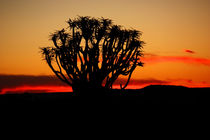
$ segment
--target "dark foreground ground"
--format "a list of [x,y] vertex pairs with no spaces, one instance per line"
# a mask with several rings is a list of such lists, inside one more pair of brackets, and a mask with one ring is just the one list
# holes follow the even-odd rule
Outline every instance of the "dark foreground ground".
[[175,86],[149,86],[142,89],[136,90],[113,90],[109,92],[99,93],[94,94],[90,93],[84,93],[88,96],[78,96],[73,93],[43,93],[37,94],[39,93],[33,94],[28,93],[22,94],[10,94],[0,95],[0,104],[2,105],[29,104],[27,105],[34,104],[36,105],[41,104],[72,104],[76,105],[87,104],[140,104],[201,104],[210,105],[210,88],[190,88]]

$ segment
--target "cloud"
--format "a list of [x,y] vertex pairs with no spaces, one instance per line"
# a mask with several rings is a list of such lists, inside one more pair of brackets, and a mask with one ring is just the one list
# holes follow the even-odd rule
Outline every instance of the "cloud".
[[[169,82],[167,81],[160,80],[149,78],[151,79],[131,79],[129,83],[131,85],[137,85],[152,84],[166,84]],[[125,83],[126,83],[127,79],[122,78],[118,78],[115,82],[115,84],[119,85]]]
[[[149,78],[151,79],[131,79],[127,87],[127,89],[138,89],[151,85],[166,85],[170,83],[169,81],[160,80]],[[122,78],[118,78],[114,83],[113,88],[120,88],[120,84],[121,85],[123,86],[127,81],[127,79]]]
[[187,50],[183,50],[187,53],[189,53],[194,54],[195,52],[191,50],[185,49]]
[[[57,77],[53,76],[41,76],[21,75],[0,75],[0,92],[1,94],[10,93],[27,93],[25,92],[34,93],[53,92],[70,92],[73,90],[68,85],[60,81]],[[155,84],[167,84],[168,82],[169,81],[165,81],[153,79],[132,79],[129,84],[128,88],[133,88],[135,89],[142,88],[148,85]],[[126,83],[127,79],[124,79],[120,78],[115,81],[114,88],[120,88],[120,84],[124,85]]]
[[201,65],[210,66],[210,59],[201,58],[197,57],[181,56],[161,56],[155,55],[157,56],[148,56],[144,57],[141,59],[143,63],[148,64],[153,64],[167,62],[174,62],[185,63],[190,64]]
[[0,92],[0,94],[17,93],[17,94],[24,93],[45,93],[60,92],[72,92],[72,88],[68,86],[44,86],[40,85],[38,86],[20,86],[7,88],[3,88]]
[[[0,94],[13,93],[38,93],[59,92],[72,92],[72,88],[59,80],[59,79],[54,76],[45,76],[15,75],[0,75]],[[173,79],[161,80],[155,79],[149,78],[151,79],[131,79],[127,88],[128,89],[138,89],[151,85],[180,85],[190,87],[210,87],[210,84],[205,82],[200,82],[200,83],[192,81],[192,79]],[[128,79],[120,78],[115,81],[113,88],[120,88],[120,84],[124,85]]]
[[57,78],[54,76],[39,76],[23,75],[0,75],[0,92],[2,89],[9,88],[26,87],[30,87],[43,86],[67,86],[66,84],[62,82]]

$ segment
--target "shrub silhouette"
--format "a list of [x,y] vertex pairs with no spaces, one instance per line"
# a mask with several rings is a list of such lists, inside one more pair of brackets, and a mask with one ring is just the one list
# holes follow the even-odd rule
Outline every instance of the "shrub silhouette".
[[51,35],[51,40],[53,41],[54,47],[45,47],[41,48],[42,53],[47,63],[51,69],[60,80],[66,83],[71,86],[74,92],[78,92],[80,93],[84,91],[103,89],[111,89],[114,82],[120,75],[128,76],[127,82],[124,86],[120,85],[122,89],[126,88],[133,72],[137,66],[143,66],[143,63],[139,60],[142,55],[142,49],[143,41],[140,41],[141,32],[133,29],[131,30],[124,29],[118,25],[114,25],[110,19],[100,18],[96,18],[80,16],[72,20],[70,18],[67,22],[69,26],[68,28],[57,31]]

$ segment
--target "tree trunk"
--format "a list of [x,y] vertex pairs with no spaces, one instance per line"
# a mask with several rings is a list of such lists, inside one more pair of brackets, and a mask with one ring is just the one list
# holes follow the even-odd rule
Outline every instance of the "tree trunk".
[[104,95],[106,91],[104,87],[98,84],[91,84],[91,86],[88,82],[87,84],[79,84],[72,86],[73,92],[77,94],[75,95],[84,96],[102,96]]

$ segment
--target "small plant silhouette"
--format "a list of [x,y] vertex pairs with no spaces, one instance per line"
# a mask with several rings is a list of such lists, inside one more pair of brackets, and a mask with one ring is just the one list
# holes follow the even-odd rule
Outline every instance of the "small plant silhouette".
[[80,16],[72,20],[70,18],[67,22],[69,26],[68,28],[57,31],[51,35],[51,40],[53,41],[54,47],[45,47],[41,48],[42,53],[47,63],[51,69],[60,80],[66,83],[71,86],[74,92],[80,93],[85,91],[103,89],[108,89],[112,88],[114,81],[121,75],[128,76],[127,82],[123,87],[121,84],[121,89],[126,88],[133,72],[137,66],[143,66],[143,63],[139,60],[142,55],[142,46],[144,42],[140,40],[141,32],[133,29],[131,30],[124,29],[118,25],[114,25],[110,19],[100,18],[94,18],[86,16]]

